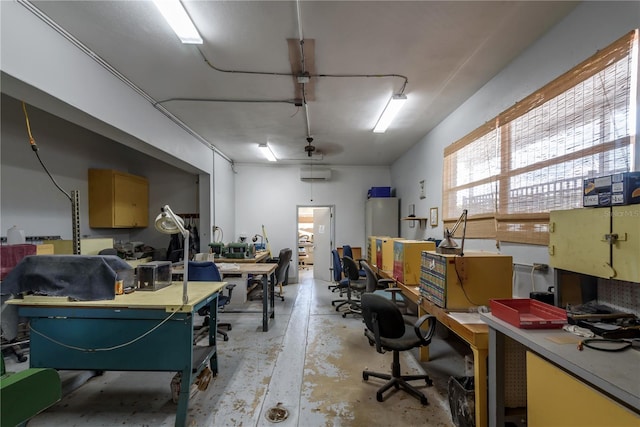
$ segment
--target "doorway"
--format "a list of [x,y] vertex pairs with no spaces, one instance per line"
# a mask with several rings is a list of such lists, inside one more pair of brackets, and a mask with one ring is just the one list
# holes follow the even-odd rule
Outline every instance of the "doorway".
[[333,247],[334,237],[334,206],[302,206],[298,205],[297,210],[298,225],[296,238],[298,243],[295,257],[298,261],[298,265],[299,269],[303,269],[312,270],[314,279],[327,281],[331,282],[331,251]]

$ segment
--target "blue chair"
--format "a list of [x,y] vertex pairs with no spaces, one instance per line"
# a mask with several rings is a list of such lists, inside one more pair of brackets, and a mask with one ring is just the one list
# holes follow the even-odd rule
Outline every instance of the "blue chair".
[[356,259],[353,257],[353,253],[352,248],[350,245],[343,245],[343,256],[349,257],[350,258],[357,262],[358,266],[358,273],[360,277],[366,277],[366,274],[362,266],[362,261],[366,261],[362,259]]
[[342,263],[338,251],[334,249],[331,251],[332,259],[332,272],[333,284],[328,286],[328,289],[334,292],[339,291],[341,296],[343,291],[345,290],[348,285],[348,279],[344,278],[343,274]]
[[[211,281],[220,282],[222,281],[222,277],[217,266],[211,261],[188,261],[188,281]],[[219,310],[230,303],[232,291],[235,286],[234,284],[229,284],[225,287],[229,291],[228,295],[218,294],[218,303],[217,305]],[[218,323],[217,325],[217,333],[223,336],[224,341],[228,341],[229,338],[227,333],[220,328],[226,328],[228,332],[232,328],[230,323]],[[209,306],[201,308],[198,312],[201,316],[205,316],[205,320],[201,328],[209,325],[210,317]]]

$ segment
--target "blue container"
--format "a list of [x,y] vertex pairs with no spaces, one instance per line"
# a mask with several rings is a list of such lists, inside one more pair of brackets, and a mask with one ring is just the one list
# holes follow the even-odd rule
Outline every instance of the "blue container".
[[371,187],[371,188],[368,192],[368,198],[391,197],[391,187]]

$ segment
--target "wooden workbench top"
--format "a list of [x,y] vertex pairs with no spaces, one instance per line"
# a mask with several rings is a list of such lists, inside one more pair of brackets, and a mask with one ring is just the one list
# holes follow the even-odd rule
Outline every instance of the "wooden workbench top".
[[186,305],[182,304],[183,282],[173,282],[170,286],[154,291],[135,291],[129,294],[118,295],[112,300],[82,301],[71,301],[65,297],[55,297],[27,295],[24,299],[11,299],[6,303],[24,306],[34,306],[67,308],[72,307],[101,308],[125,308],[148,309],[164,309],[168,312],[191,312],[196,305],[207,297],[223,288],[226,284],[225,282],[206,282],[188,282],[188,293],[189,301]]

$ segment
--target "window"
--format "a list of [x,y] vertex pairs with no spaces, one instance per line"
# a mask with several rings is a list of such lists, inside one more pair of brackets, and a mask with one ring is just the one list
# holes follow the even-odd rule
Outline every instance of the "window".
[[637,73],[637,49],[638,29],[628,34],[496,117],[487,123],[445,149],[443,185],[443,214],[445,225],[455,222],[464,208],[469,210],[467,237],[494,238],[501,241],[548,244],[548,211],[581,207],[583,179],[631,170],[635,138],[635,100]]

